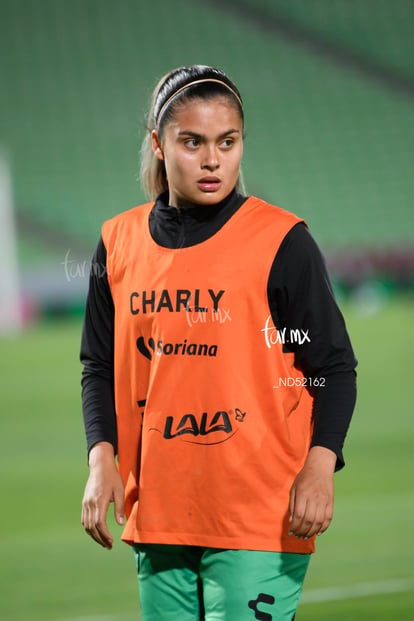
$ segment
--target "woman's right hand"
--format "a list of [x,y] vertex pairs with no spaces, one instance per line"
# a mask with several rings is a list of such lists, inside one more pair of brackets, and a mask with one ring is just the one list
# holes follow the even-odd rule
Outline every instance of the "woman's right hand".
[[101,442],[94,445],[89,454],[89,462],[90,474],[85,489],[82,505],[82,517],[81,521],[86,533],[102,546],[107,549],[112,549],[113,537],[108,529],[106,520],[109,504],[113,501],[115,518],[119,525],[124,525],[124,485],[116,465],[113,447],[109,442]]

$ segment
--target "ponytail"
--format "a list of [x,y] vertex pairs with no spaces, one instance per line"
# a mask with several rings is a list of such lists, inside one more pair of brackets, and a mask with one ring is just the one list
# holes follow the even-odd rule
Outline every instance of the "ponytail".
[[158,83],[155,88],[152,95],[149,112],[146,122],[146,129],[144,138],[141,147],[140,181],[143,189],[146,195],[150,200],[154,200],[159,194],[168,188],[164,162],[158,159],[153,152],[151,134],[155,128],[155,117],[154,112],[159,90],[162,85],[170,74],[166,74]]

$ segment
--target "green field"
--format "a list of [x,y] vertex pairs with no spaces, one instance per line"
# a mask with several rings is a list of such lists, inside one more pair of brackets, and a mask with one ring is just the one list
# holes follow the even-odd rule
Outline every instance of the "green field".
[[[87,469],[80,403],[78,351],[81,325],[78,320],[44,324],[29,329],[19,337],[0,340],[2,449],[0,457],[2,490],[0,580],[0,618],[5,621],[129,621],[139,618],[136,582],[132,555],[125,544],[118,541],[111,552],[99,548],[84,534],[80,525],[80,506]],[[414,343],[414,301],[389,298],[376,314],[366,314],[349,302],[343,308],[359,362],[359,400],[345,452],[347,467],[336,476],[336,501],[334,521],[328,533],[318,540],[318,551],[312,560],[297,621],[412,621],[414,617],[414,544],[412,534],[414,514],[414,421],[411,391]]]

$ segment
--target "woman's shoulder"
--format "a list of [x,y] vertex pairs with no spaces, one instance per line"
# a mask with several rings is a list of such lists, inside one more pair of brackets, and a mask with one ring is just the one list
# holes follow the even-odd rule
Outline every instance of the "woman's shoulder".
[[152,202],[141,204],[119,213],[104,221],[101,232],[106,248],[112,239],[113,242],[120,235],[125,234],[131,235],[137,228],[142,227],[143,223],[148,219],[148,215],[154,204],[153,200]]
[[104,224],[116,225],[116,224],[124,221],[128,221],[136,218],[148,212],[154,205],[154,201],[150,201],[152,202],[143,203],[118,213],[109,218],[105,220]]
[[250,209],[260,211],[260,216],[266,216],[270,219],[279,220],[284,220],[294,222],[304,222],[303,218],[296,214],[281,207],[275,204],[253,195],[249,195],[246,204]]

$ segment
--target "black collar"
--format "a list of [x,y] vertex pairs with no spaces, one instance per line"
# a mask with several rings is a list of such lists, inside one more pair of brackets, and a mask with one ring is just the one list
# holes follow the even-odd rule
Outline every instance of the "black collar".
[[151,235],[156,243],[167,248],[179,248],[191,246],[204,241],[216,233],[240,207],[248,197],[240,194],[234,189],[226,198],[214,205],[193,205],[183,208],[172,207],[168,203],[169,195],[168,190],[159,195],[150,214],[149,223]]

